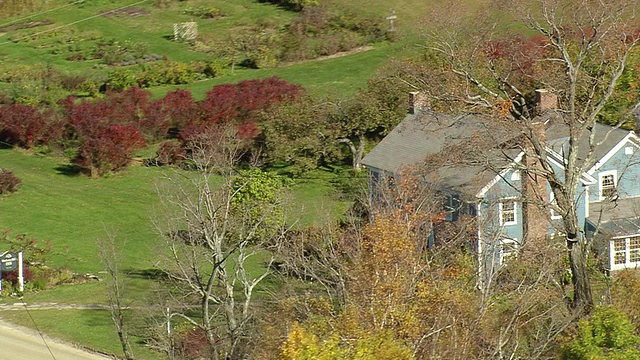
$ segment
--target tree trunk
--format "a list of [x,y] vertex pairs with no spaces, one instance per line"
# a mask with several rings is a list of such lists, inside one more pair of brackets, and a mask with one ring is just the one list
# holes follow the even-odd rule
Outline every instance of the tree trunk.
[[128,341],[128,336],[121,327],[118,327],[117,331],[119,339],[121,343],[125,357],[128,360],[134,360],[134,355]]
[[593,309],[594,305],[591,290],[590,282],[588,277],[587,262],[588,251],[586,242],[584,238],[580,236],[578,239],[567,237],[567,244],[569,251],[569,255],[572,277],[572,281],[574,289],[574,297],[572,305],[575,311],[582,314],[588,314]]
[[352,154],[352,166],[354,171],[359,172],[362,168],[361,162],[364,155],[364,151],[366,140],[364,135],[358,135],[358,139],[359,143],[357,148],[351,139],[345,138],[341,138],[337,140],[339,143],[343,143],[348,145],[350,150]]

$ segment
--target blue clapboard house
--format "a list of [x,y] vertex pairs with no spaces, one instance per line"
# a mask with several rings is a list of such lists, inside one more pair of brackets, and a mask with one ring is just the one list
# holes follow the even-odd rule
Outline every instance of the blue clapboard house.
[[[417,94],[412,93],[409,115],[364,157],[363,162],[370,172],[372,188],[380,178],[401,176],[404,168],[422,166],[426,169],[423,180],[440,191],[447,220],[455,222],[463,216],[474,218],[477,234],[468,240],[471,249],[477,254],[480,273],[488,278],[513,257],[517,257],[519,249],[529,237],[550,236],[561,233],[561,217],[553,209],[553,194],[546,182],[533,179],[531,174],[522,171],[527,160],[517,130],[506,126],[498,126],[473,115],[452,116],[440,114],[418,105]],[[586,158],[589,151],[593,151],[592,158],[597,160],[590,169],[582,174],[575,200],[580,224],[583,228],[583,235],[589,238],[604,269],[610,271],[626,268],[640,267],[640,139],[635,133],[597,123],[593,130],[596,147],[591,149],[586,138],[577,147],[579,157]],[[540,131],[546,145],[546,154],[556,173],[562,180],[568,143],[568,129],[554,109],[539,107]],[[538,104],[550,104],[555,100],[541,99],[539,94]],[[429,241],[438,244],[437,231]],[[429,163],[438,164],[430,169]]]

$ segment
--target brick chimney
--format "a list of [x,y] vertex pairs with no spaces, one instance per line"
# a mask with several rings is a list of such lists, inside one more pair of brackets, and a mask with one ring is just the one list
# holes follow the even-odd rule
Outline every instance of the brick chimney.
[[427,94],[422,93],[418,91],[414,91],[409,93],[409,114],[416,114],[421,110],[430,109],[430,100]]
[[539,114],[543,113],[548,110],[558,110],[558,95],[545,89],[538,89],[534,92],[536,92],[536,112]]
[[[532,144],[529,140],[523,139],[525,154],[523,162],[528,171],[524,171],[521,177],[522,184],[523,206],[523,226],[525,241],[535,240],[538,241],[546,237],[550,224],[550,212],[548,207],[549,197],[547,190],[547,182],[545,177],[536,174],[538,170],[542,170]],[[546,130],[550,123],[549,121],[540,121],[531,124],[531,136],[537,138],[544,148],[546,141]],[[545,95],[550,95],[556,99],[555,105],[557,102],[557,96],[544,91],[542,96],[544,101]],[[552,110],[557,108],[557,106],[547,108],[544,110]],[[536,90],[537,98],[541,93]],[[551,99],[547,104],[552,104]]]

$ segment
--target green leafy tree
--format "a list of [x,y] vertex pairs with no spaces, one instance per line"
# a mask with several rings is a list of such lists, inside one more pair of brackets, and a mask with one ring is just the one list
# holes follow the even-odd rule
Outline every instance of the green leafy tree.
[[634,334],[634,327],[627,317],[614,308],[610,307],[602,307],[594,310],[591,319],[584,319],[579,322],[578,327],[578,333],[575,339],[571,343],[564,347],[564,351],[563,358],[567,360],[598,360],[602,359],[629,360],[640,358],[640,351],[638,347],[640,344],[640,338]]
[[[254,235],[258,239],[265,239],[274,236],[276,231],[280,228],[284,221],[285,214],[284,209],[280,206],[282,198],[282,192],[290,183],[289,179],[272,172],[265,172],[259,169],[250,169],[248,170],[241,170],[237,175],[232,178],[232,187],[235,193],[232,202],[234,209],[238,217],[243,217],[252,226],[259,224]],[[265,209],[271,209],[266,212]]]
[[293,165],[297,171],[302,172],[315,168],[323,163],[341,161],[344,157],[342,152],[344,144],[348,147],[353,169],[357,171],[361,169],[361,162],[369,141],[380,138],[401,120],[405,112],[402,99],[396,96],[389,96],[382,88],[378,89],[372,86],[345,100],[304,98],[297,102],[284,106],[266,114],[262,122],[266,155],[270,162],[283,162]]

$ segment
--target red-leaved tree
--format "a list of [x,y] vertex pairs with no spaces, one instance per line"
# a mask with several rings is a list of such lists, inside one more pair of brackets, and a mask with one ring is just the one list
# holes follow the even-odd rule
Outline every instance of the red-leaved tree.
[[152,133],[155,139],[165,138],[169,133],[169,131],[177,133],[198,120],[199,116],[198,111],[198,107],[190,92],[182,89],[168,92],[164,98],[153,101],[147,106],[143,122],[145,123],[144,127],[150,130],[155,129]]
[[[225,84],[216,86],[207,92],[205,99],[198,103],[199,115],[199,122],[190,124],[185,130],[189,135],[199,132],[199,128],[219,124],[235,123],[241,135],[246,138],[254,138],[259,134],[259,130],[255,122],[257,114],[279,103],[294,99],[303,93],[303,88],[297,85],[289,83],[276,77],[243,81],[237,84]],[[189,137],[182,135],[183,139]]]
[[53,115],[52,110],[42,113],[35,107],[17,104],[0,107],[0,140],[11,145],[23,147],[28,149],[41,144],[46,144],[54,129],[47,120]]
[[101,176],[111,171],[117,171],[123,169],[129,164],[133,151],[146,145],[144,139],[136,127],[129,125],[110,124],[103,127],[97,131],[91,137],[85,137],[74,162],[84,168],[90,171],[92,177]]

